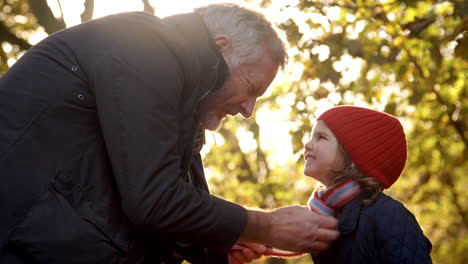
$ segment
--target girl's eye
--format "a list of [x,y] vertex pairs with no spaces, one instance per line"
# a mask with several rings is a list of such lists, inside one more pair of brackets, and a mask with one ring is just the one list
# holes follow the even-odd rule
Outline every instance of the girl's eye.
[[314,138],[314,139],[318,141],[319,140],[324,139],[326,138],[321,135],[316,135],[312,137]]

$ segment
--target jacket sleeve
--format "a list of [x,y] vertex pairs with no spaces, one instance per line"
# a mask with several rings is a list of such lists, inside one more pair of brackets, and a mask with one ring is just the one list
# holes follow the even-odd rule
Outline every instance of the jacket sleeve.
[[182,81],[177,62],[163,44],[155,42],[150,49],[127,51],[131,55],[125,56],[107,55],[102,58],[100,64],[96,68],[92,83],[96,98],[99,120],[121,198],[123,210],[137,229],[147,235],[160,239],[200,245],[222,251],[227,251],[238,239],[245,227],[247,220],[246,210],[239,205],[222,200],[197,189],[183,180],[181,176],[181,154],[179,153],[180,121],[178,117],[182,100]]
[[431,243],[425,236],[422,231],[413,214],[406,209],[401,203],[393,201],[384,202],[382,209],[377,217],[379,220],[377,225],[378,227],[375,236],[378,251],[379,263],[393,264],[404,263],[425,264],[432,263],[430,253],[432,247]]

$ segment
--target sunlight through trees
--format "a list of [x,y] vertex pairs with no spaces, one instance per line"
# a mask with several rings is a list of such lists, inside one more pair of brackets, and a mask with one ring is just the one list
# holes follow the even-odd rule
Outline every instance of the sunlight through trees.
[[[425,233],[433,243],[432,256],[434,263],[468,263],[468,181],[465,177],[468,171],[468,115],[468,5],[467,1],[409,0],[296,0],[292,1],[252,0],[248,3],[261,8],[285,30],[290,44],[291,61],[285,73],[281,73],[264,97],[259,100],[256,113],[249,121],[237,117],[227,119],[219,131],[207,134],[208,145],[203,152],[212,193],[243,205],[267,209],[294,204],[305,204],[316,183],[303,175],[303,145],[309,137],[314,117],[333,105],[350,104],[366,106],[398,116],[404,125],[407,134],[409,156],[406,168],[401,179],[387,192],[404,203],[415,214]],[[27,50],[46,36],[66,27],[105,14],[110,2],[88,0],[76,1],[73,9],[65,9],[71,1],[23,0],[0,0],[0,73],[5,72]],[[140,10],[158,14],[159,1],[120,0],[121,6],[115,11]],[[262,259],[254,263],[313,263],[308,256],[297,259]],[[161,13],[171,11],[161,4]]]

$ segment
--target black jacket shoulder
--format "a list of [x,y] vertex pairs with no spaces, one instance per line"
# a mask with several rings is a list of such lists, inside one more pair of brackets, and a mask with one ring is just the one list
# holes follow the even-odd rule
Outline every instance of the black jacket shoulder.
[[163,248],[171,255],[174,242],[192,244],[224,253],[237,241],[247,221],[246,210],[240,206],[210,195],[206,190],[200,191],[186,181],[186,175],[191,163],[194,139],[199,127],[196,111],[198,103],[204,95],[221,86],[228,76],[228,69],[220,52],[213,48],[212,38],[198,15],[191,13],[163,19],[141,12],[133,12],[113,15],[90,21],[58,32],[41,41],[20,58],[0,80],[0,119],[6,122],[0,122],[0,168],[2,179],[0,187],[0,249],[5,244],[20,248],[22,255],[29,256],[39,263],[68,263],[71,258],[74,263],[113,263],[141,253],[141,249],[151,243],[153,255],[159,256]]
[[363,264],[368,263],[387,263],[391,264],[404,263],[432,263],[430,256],[431,247],[431,243],[424,235],[414,215],[400,202],[382,193],[379,197],[373,204],[364,206],[358,197],[343,207],[339,217],[339,224],[340,236],[326,252],[319,254],[313,254],[314,263],[320,264],[329,263],[359,263]]

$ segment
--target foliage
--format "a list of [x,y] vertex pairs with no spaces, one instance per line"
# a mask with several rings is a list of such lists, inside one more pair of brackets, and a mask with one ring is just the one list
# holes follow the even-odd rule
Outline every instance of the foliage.
[[6,71],[8,68],[8,59],[15,59],[20,55],[22,51],[29,49],[31,45],[26,39],[35,29],[37,26],[32,15],[29,10],[29,6],[23,1],[12,1],[0,0],[0,38],[1,42],[0,55],[0,73]]
[[[425,233],[433,243],[432,255],[434,263],[468,263],[468,213],[468,181],[464,178],[468,168],[467,156],[468,116],[468,5],[465,1],[409,0],[302,0],[290,1],[250,0],[256,4],[277,12],[275,16],[287,34],[290,43],[292,61],[289,74],[284,75],[258,104],[256,113],[251,119],[229,118],[219,132],[207,135],[208,141],[213,135],[220,144],[205,146],[211,150],[204,157],[212,193],[244,205],[266,209],[295,204],[305,204],[316,183],[312,179],[303,176],[302,148],[312,128],[314,116],[332,105],[347,104],[363,105],[399,116],[407,133],[409,157],[402,177],[387,193],[400,200],[415,214]],[[5,71],[22,53],[34,44],[30,37],[36,33],[45,32],[49,34],[65,26],[61,17],[54,17],[43,5],[48,1],[0,0],[0,73]],[[292,260],[262,259],[255,263],[312,263],[308,256]],[[291,156],[287,161],[279,162],[273,145],[290,144],[290,150],[281,150],[279,154]],[[93,5],[93,0],[86,0],[82,21],[89,19]],[[274,124],[266,125],[266,113],[274,117]],[[148,1],[143,1],[145,9],[155,13]],[[268,135],[278,135],[272,142],[267,142]],[[283,135],[280,131],[290,132]]]
[[[267,158],[272,154],[258,144],[256,149],[244,152],[232,147],[239,144],[236,138],[228,137],[223,145],[212,148],[205,158],[208,167],[214,171],[211,181],[215,193],[237,202],[269,208],[298,203],[304,204],[314,187],[313,183],[302,176],[302,149],[312,125],[312,118],[331,105],[352,104],[363,105],[398,116],[404,124],[409,144],[409,158],[404,172],[397,184],[387,192],[402,201],[416,216],[423,230],[433,243],[432,259],[436,263],[468,263],[468,194],[464,191],[468,186],[468,181],[464,178],[468,169],[467,155],[468,93],[468,3],[460,1],[381,1],[311,0],[307,1],[290,1],[283,3],[263,1],[264,7],[272,6],[289,15],[280,23],[290,41],[294,63],[303,65],[302,75],[297,80],[281,83],[259,104],[260,108],[285,110],[289,112],[290,134],[294,155],[289,164],[279,166]],[[248,121],[228,120],[221,131],[221,135],[233,134],[240,128],[252,131],[256,142],[262,139],[256,131],[260,120],[255,117]],[[296,260],[267,260],[268,263],[311,263],[307,257]],[[294,75],[302,68],[292,66]],[[284,98],[294,98],[288,103],[284,104]],[[278,142],[289,139],[283,136]]]

